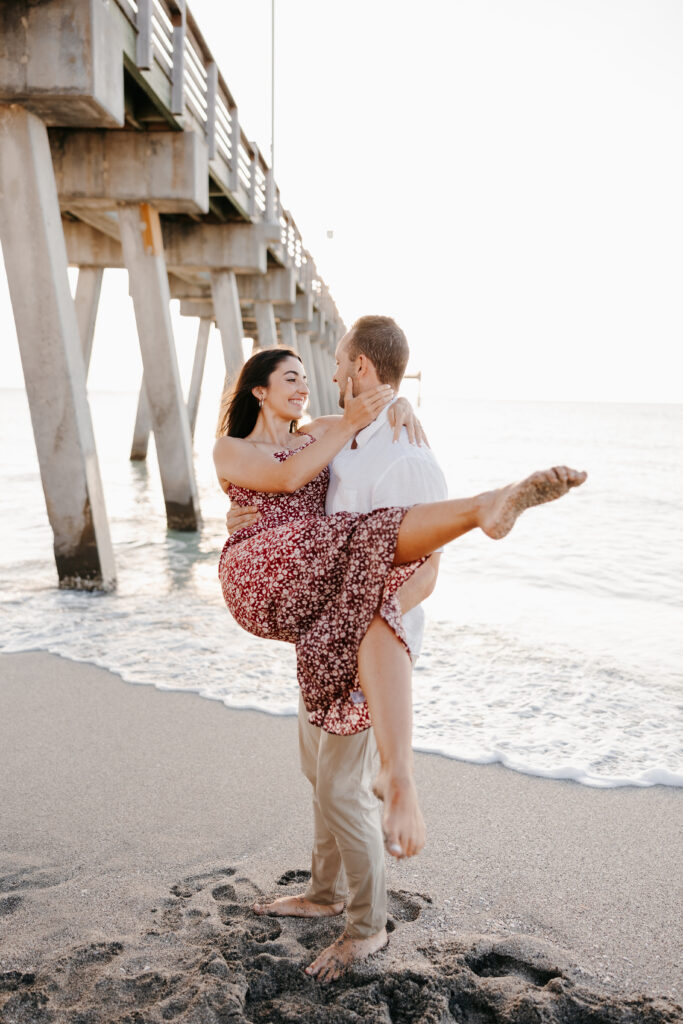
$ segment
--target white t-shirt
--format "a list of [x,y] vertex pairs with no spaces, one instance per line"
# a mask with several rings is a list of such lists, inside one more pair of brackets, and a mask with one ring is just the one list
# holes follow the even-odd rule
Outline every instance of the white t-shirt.
[[[432,452],[428,447],[410,444],[406,431],[402,430],[398,441],[393,443],[393,428],[389,425],[387,408],[373,422],[356,436],[356,448],[351,447],[351,440],[334,458],[330,466],[330,480],[326,501],[326,514],[344,511],[360,513],[383,507],[410,505],[423,502],[443,500],[448,496],[445,478]],[[414,661],[420,652],[424,629],[424,611],[418,605],[402,617]]]

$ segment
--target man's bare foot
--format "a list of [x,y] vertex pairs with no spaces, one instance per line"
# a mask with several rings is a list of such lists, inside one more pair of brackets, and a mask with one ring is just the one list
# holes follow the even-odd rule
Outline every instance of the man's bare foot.
[[336,916],[342,913],[345,905],[343,901],[325,905],[312,902],[302,895],[281,897],[264,904],[254,904],[252,908],[255,914],[262,916],[324,917]]
[[375,794],[385,804],[382,823],[385,845],[388,852],[398,859],[416,855],[424,848],[426,836],[425,823],[419,806],[416,788],[413,779],[405,776],[396,778],[382,768],[372,787]]
[[344,933],[331,945],[321,952],[314,962],[304,970],[307,974],[316,978],[319,982],[326,984],[338,979],[346,972],[351,964],[359,960],[366,958],[384,948],[389,941],[385,927],[379,932],[367,938],[353,938]]
[[519,515],[528,508],[554,500],[566,494],[570,489],[581,485],[587,479],[587,474],[564,466],[558,466],[551,469],[534,473],[522,481],[484,494],[479,526],[490,538],[501,539],[509,533]]

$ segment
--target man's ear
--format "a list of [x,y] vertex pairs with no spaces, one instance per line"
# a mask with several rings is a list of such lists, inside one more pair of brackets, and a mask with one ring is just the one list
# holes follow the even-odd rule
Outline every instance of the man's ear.
[[370,363],[367,357],[363,353],[359,353],[357,359],[358,369],[355,375],[358,379],[358,377],[362,378],[367,375]]

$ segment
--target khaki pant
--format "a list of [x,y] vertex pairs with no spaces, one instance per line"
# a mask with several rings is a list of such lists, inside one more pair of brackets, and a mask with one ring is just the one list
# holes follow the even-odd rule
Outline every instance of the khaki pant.
[[372,792],[371,785],[378,768],[377,749],[372,728],[351,736],[332,735],[309,723],[303,700],[299,697],[299,735],[301,768],[313,787],[314,833],[311,881],[305,894],[308,899],[324,905],[347,900],[347,934],[359,938],[375,934],[387,924],[386,874],[379,802]]

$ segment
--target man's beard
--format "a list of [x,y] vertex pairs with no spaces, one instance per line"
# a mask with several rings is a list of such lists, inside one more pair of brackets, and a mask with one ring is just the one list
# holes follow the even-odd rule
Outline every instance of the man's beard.
[[[345,387],[339,389],[339,400],[338,404],[341,409],[345,409]],[[355,378],[351,378],[352,382],[352,396],[356,398],[355,385]]]

